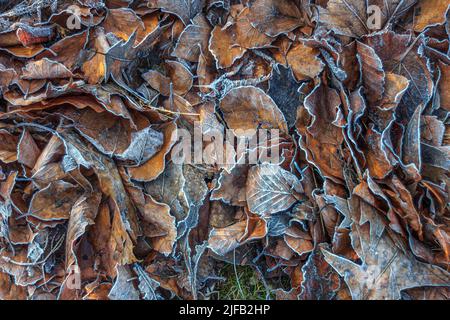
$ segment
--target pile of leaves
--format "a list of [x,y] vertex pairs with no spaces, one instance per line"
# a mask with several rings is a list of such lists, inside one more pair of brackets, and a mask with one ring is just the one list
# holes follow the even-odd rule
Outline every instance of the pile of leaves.
[[[0,1],[0,299],[214,299],[217,287],[226,279],[220,273],[225,264],[251,267],[270,297],[284,299],[449,299],[450,274],[449,149],[450,74],[448,0],[77,0]],[[180,142],[180,132],[192,132],[198,123],[204,132],[232,130],[238,139],[243,129],[278,129],[279,163],[224,161],[175,162],[171,152]],[[213,154],[217,141],[203,141],[195,152]],[[379,26],[373,29],[372,5],[377,5]]]

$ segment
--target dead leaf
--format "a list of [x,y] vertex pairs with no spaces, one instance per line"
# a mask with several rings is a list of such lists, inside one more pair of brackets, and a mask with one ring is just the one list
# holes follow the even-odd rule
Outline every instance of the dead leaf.
[[17,160],[17,152],[16,145],[17,147],[18,138],[12,135],[8,132],[6,130],[0,129],[0,160],[6,163],[8,163],[13,162]]
[[128,172],[133,179],[141,181],[151,181],[157,178],[163,171],[165,167],[166,157],[175,143],[177,139],[177,127],[175,123],[171,122],[165,127],[163,131],[164,137],[164,142],[160,150],[151,158],[146,162],[136,167],[129,167]]
[[192,19],[192,24],[190,24],[185,28],[181,34],[176,46],[174,53],[177,57],[193,62],[196,62],[201,53],[207,51],[210,34],[212,29],[208,22],[200,12],[197,16]]
[[69,78],[73,77],[73,73],[62,64],[51,60],[47,58],[42,58],[44,59],[29,63],[23,68],[22,75],[22,79],[30,80],[43,79],[52,79]]
[[229,91],[227,95],[220,101],[220,108],[229,127],[237,132],[237,130],[245,130],[261,128],[266,129],[279,129],[283,134],[288,132],[285,118],[272,99],[260,89],[253,87],[239,87]]
[[148,4],[149,8],[159,8],[164,11],[176,15],[182,20],[185,25],[188,25],[191,19],[195,17],[202,9],[204,4],[204,0],[192,0],[188,1],[180,0],[150,0]]
[[218,69],[221,69],[230,67],[234,64],[236,60],[242,57],[247,50],[236,44],[237,38],[236,40],[237,35],[235,31],[232,27],[226,27],[215,26],[211,34],[209,45],[209,49],[216,61],[216,65]]
[[344,258],[338,256],[322,248],[325,259],[344,279],[349,287],[353,299],[359,300],[364,299],[377,300],[396,299],[400,299],[400,291],[406,289],[414,287],[431,286],[435,286],[439,285],[448,286],[450,275],[442,269],[418,261],[414,258],[404,253],[400,247],[399,249],[389,236],[385,233],[375,247],[371,247],[369,239],[368,224],[353,228],[352,237],[359,237],[361,244],[361,248],[365,253],[361,253],[363,264],[359,265]]
[[295,29],[303,24],[303,17],[302,12],[295,2],[284,0],[257,0],[251,5],[250,10],[249,19],[252,25],[261,32],[265,33],[269,36],[274,37],[279,35],[282,33],[286,33]]
[[24,130],[21,137],[20,141],[18,143],[18,150],[17,154],[18,162],[30,168],[34,168],[35,165],[41,153],[41,152],[35,141],[30,133],[26,130]]
[[320,74],[324,66],[323,62],[317,57],[319,53],[317,49],[308,47],[304,45],[300,42],[292,47],[287,54],[286,58],[288,63],[292,70],[297,81],[303,81],[315,78]]
[[438,24],[442,24],[446,21],[445,17],[449,6],[449,3],[445,1],[435,0],[427,1],[419,0],[418,6],[420,13],[416,19],[415,24],[414,30],[417,32],[422,32],[426,27]]
[[42,220],[47,221],[62,219],[68,219],[70,216],[70,211],[80,195],[80,189],[76,186],[70,183],[62,181],[57,181],[51,183],[45,188],[37,192],[33,197],[30,204],[29,214]]
[[303,190],[301,184],[294,175],[278,166],[269,164],[252,167],[249,171],[246,187],[246,195],[249,208],[251,212],[261,215],[268,215],[289,209],[299,199],[299,195]]

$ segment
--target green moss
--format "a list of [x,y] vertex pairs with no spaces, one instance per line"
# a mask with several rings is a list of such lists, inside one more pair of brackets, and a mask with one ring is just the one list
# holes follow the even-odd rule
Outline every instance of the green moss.
[[[217,288],[219,300],[267,300],[267,291],[263,283],[259,278],[257,273],[251,266],[236,266],[236,273],[232,264],[227,264],[220,270],[220,276],[226,278],[226,281],[221,283]],[[274,298],[271,294],[269,298]]]

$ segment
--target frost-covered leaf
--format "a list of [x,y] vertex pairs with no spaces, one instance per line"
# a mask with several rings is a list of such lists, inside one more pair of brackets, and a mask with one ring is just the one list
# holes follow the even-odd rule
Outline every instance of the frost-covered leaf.
[[362,264],[360,265],[322,249],[325,259],[345,280],[350,290],[353,299],[360,300],[375,300],[400,299],[401,295],[401,290],[417,287],[430,286],[450,286],[450,274],[441,268],[417,261],[413,256],[404,253],[389,236],[385,232],[375,247],[370,246],[369,233],[369,224],[360,226],[354,225],[352,235],[355,241],[358,237],[365,254],[362,258]]
[[266,164],[252,167],[249,171],[247,179],[246,192],[247,200],[249,208],[252,212],[261,215],[267,215],[283,211],[290,208],[293,204],[297,202],[299,198],[299,193],[303,191],[301,184],[296,176],[276,165]]

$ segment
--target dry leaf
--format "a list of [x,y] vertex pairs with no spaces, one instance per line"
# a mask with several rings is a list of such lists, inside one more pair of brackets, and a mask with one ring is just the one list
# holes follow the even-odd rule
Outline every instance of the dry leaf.
[[[57,0],[0,1],[0,299],[38,300],[43,299],[103,300],[220,299],[229,292],[246,293],[251,289],[253,298],[332,300],[367,299],[449,300],[450,217],[449,213],[450,127],[448,122],[450,77],[448,1],[426,0],[107,0],[79,0],[76,5]],[[249,284],[240,266],[249,266],[256,272]],[[234,268],[231,277],[226,266]]]
[[253,167],[249,170],[246,187],[246,196],[249,209],[254,213],[261,215],[268,215],[289,209],[299,198],[299,193],[303,191],[301,184],[294,175],[278,166],[269,164],[262,165]]

